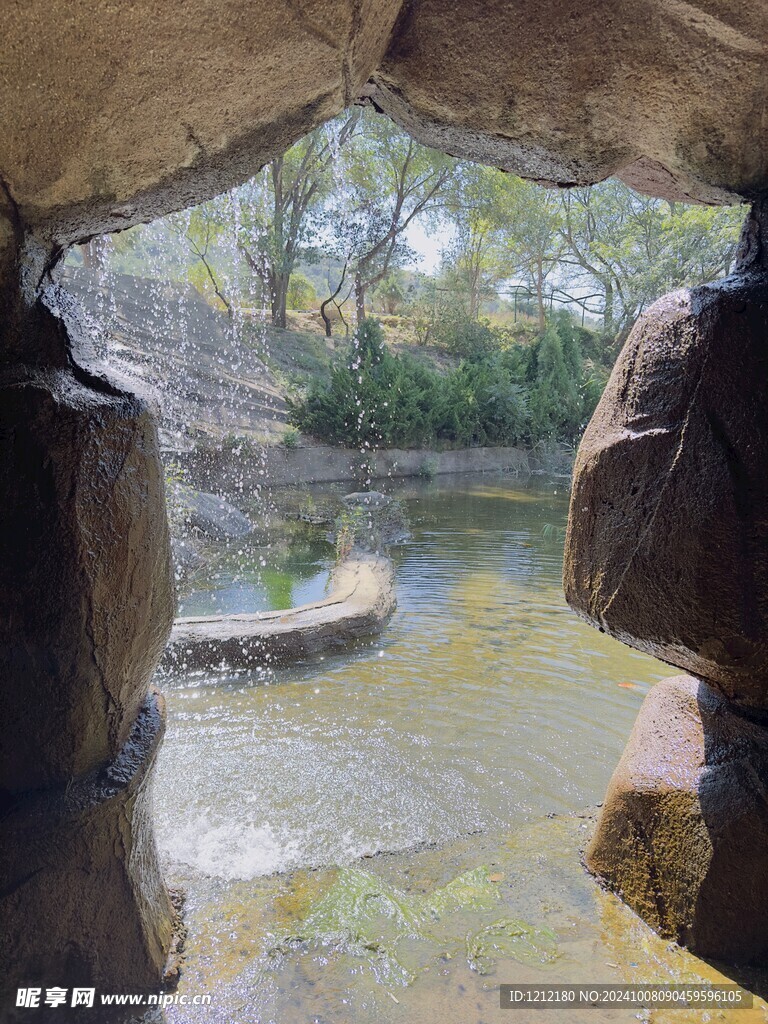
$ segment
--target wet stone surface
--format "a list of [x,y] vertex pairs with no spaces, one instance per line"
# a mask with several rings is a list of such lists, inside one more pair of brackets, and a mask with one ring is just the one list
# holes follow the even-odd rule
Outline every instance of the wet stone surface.
[[[212,994],[212,1005],[198,1010],[177,1006],[165,1011],[169,1024],[214,1020],[218,1024],[297,1024],[312,1021],[357,1022],[393,1021],[423,1024],[436,1020],[459,1024],[510,1020],[509,1012],[500,1010],[498,988],[501,983],[724,983],[732,979],[675,945],[659,938],[614,896],[601,890],[582,868],[578,857],[594,824],[591,815],[547,818],[513,834],[472,835],[443,846],[366,858],[344,868],[324,868],[233,883],[188,874],[183,881],[188,890],[187,918],[191,934],[179,995]],[[706,1019],[743,1024],[764,1022],[768,1009],[757,997],[753,1009],[716,1013],[705,1019],[700,1010],[642,1011],[631,1009],[568,1010],[568,1020],[596,1024],[605,1021],[699,1022]],[[767,977],[754,973],[740,982],[765,993]],[[564,1021],[561,1011],[543,1010],[534,1019]]]

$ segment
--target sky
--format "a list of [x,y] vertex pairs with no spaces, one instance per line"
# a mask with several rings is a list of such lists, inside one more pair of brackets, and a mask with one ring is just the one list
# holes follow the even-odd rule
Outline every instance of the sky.
[[450,240],[451,234],[447,228],[434,229],[428,234],[419,222],[415,220],[406,231],[407,242],[416,252],[419,258],[415,267],[420,271],[426,274],[433,274],[439,267],[441,260],[441,251]]

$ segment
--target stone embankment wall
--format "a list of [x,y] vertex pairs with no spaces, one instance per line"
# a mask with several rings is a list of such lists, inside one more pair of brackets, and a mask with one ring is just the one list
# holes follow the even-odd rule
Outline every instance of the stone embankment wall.
[[184,466],[195,485],[212,491],[233,492],[241,488],[248,490],[265,483],[275,487],[291,485],[340,481],[359,482],[368,479],[400,478],[478,472],[510,472],[522,475],[528,475],[537,465],[524,449],[509,447],[461,449],[445,451],[388,449],[365,455],[353,450],[338,447],[319,446],[290,449],[283,447],[267,447],[253,454],[228,450],[209,450],[192,454],[184,460]]

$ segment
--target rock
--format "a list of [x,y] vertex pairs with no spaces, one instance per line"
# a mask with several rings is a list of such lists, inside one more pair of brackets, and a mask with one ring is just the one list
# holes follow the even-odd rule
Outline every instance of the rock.
[[0,376],[0,489],[3,495],[0,536],[0,672],[3,682],[3,787],[13,792],[64,783],[92,770],[115,756],[129,733],[167,639],[173,616],[173,582],[156,430],[144,402],[106,382],[84,381],[67,369],[28,371]]
[[173,585],[163,480],[155,427],[145,401],[105,374],[95,374],[75,362],[69,332],[39,301],[26,309],[23,300],[16,303],[16,318],[2,322],[8,352],[25,343],[38,357],[15,365],[8,359],[0,369],[0,598],[0,673],[3,689],[3,827],[0,839],[3,932],[0,941],[3,1006],[12,1007],[16,988],[26,986],[96,987],[102,991],[157,992],[163,982],[167,957],[173,946],[174,914],[162,881],[152,829],[150,773],[165,723],[161,698],[146,691],[170,631],[173,617]]
[[334,569],[331,579],[331,593],[322,600],[290,609],[259,613],[222,616],[185,617],[177,619],[160,668],[172,671],[219,667],[224,664],[237,669],[281,665],[327,650],[338,649],[381,631],[396,607],[394,566],[390,559],[357,550]]
[[640,319],[630,335],[580,447],[575,468],[564,569],[565,596],[573,608],[590,622],[626,643],[717,684],[727,695],[740,704],[768,709],[768,432],[765,427],[768,399],[768,280],[761,265],[744,263],[740,276],[662,298]]
[[[16,987],[34,979],[37,986],[94,986],[103,991],[157,992],[172,964],[167,961],[179,923],[160,873],[152,827],[151,796],[151,769],[166,725],[163,699],[154,691],[145,698],[125,745],[115,759],[98,772],[58,786],[23,794],[4,815],[0,844],[0,874],[4,881],[2,907],[5,926],[0,934],[1,990],[5,1008],[15,1005]],[[63,1007],[63,1020],[73,1020]],[[10,1014],[3,1021],[22,1019]]]
[[498,166],[535,179],[562,184],[590,184],[615,174],[642,191],[682,201],[729,202],[729,192],[749,195],[768,186],[765,133],[761,118],[768,56],[768,9],[758,1],[708,0],[705,15],[676,0],[611,0],[611,4],[545,0],[535,5],[489,0],[446,6],[444,0],[422,0],[406,5],[389,49],[367,89],[375,104],[425,144],[453,154]]
[[765,964],[768,950],[768,728],[742,715],[713,687],[688,675],[663,680],[648,694],[608,790],[594,836],[585,856],[588,868],[603,879],[658,932],[689,947],[697,955],[733,962]]
[[[386,49],[402,0],[325,0],[297,6],[283,1],[263,6],[255,19],[251,10],[234,6],[228,9],[210,0],[143,0],[126,19],[124,11],[91,1],[78,12],[77,29],[65,42],[57,27],[72,16],[64,0],[30,0],[22,16],[6,4],[0,12],[4,89],[0,97],[0,138],[4,139],[0,168],[22,224],[54,231],[61,241],[119,228],[200,202],[244,181],[314,127],[336,115],[355,100]],[[106,80],[98,68],[110,68]]]
[[246,536],[253,531],[253,524],[241,511],[219,496],[209,493],[195,490],[184,486],[179,493],[185,507],[185,519],[188,527],[201,533],[214,540],[224,540]]
[[382,508],[390,504],[392,499],[388,496],[380,492],[370,491],[366,492],[354,492],[342,497],[343,503],[349,507],[356,507],[376,509]]
[[[165,451],[183,452],[194,446],[203,451],[212,446],[226,450],[232,458],[234,475],[243,471],[244,456],[254,457],[259,445],[249,440],[255,431],[263,438],[276,439],[289,414],[282,393],[269,367],[238,337],[233,337],[228,315],[211,307],[193,286],[111,273],[106,278],[95,269],[66,267],[61,272],[61,285],[78,300],[84,318],[91,318],[93,333],[104,343],[104,310],[109,309],[109,365],[113,375],[117,367],[130,380],[139,379],[144,392],[151,386],[159,398],[158,418],[160,435]],[[208,490],[220,490],[199,481]],[[242,449],[239,442],[229,443],[235,438],[242,438]]]
[[[0,138],[5,139],[0,170],[19,220],[45,240],[63,244],[104,231],[121,229],[207,199],[243,181],[312,128],[365,95],[430,145],[558,183],[590,183],[616,173],[654,194],[713,202],[767,188],[766,131],[762,116],[768,45],[768,13],[761,0],[708,0],[705,11],[674,0],[612,0],[611,5],[544,0],[536,5],[480,0],[447,6],[442,0],[404,4],[399,0],[327,0],[300,5],[284,2],[266,5],[255,22],[248,8],[227,7],[204,0],[145,0],[127,16],[120,6],[91,3],[82,9],[77,31],[63,37],[59,28],[71,14],[65,0],[31,0],[23,5],[5,4],[0,24],[6,87],[0,98]],[[109,67],[108,82],[96,69]]]

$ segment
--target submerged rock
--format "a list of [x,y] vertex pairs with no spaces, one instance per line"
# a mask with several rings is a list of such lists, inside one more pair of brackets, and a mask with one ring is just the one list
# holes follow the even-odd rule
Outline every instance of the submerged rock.
[[197,531],[214,540],[224,540],[246,536],[253,531],[253,523],[238,509],[220,496],[183,486],[179,490],[179,497],[184,507],[184,518],[186,526],[192,530]]
[[364,508],[379,509],[391,504],[392,498],[380,492],[372,491],[367,492],[354,492],[344,496],[341,501],[348,507],[353,508],[357,507]]
[[588,868],[607,882],[623,899],[664,937],[673,938],[701,956],[741,963],[764,964],[768,958],[768,872],[765,865],[768,846],[768,728],[744,717],[718,691],[701,680],[685,675],[663,680],[647,695],[621,760],[611,780],[593,840],[585,854]]

